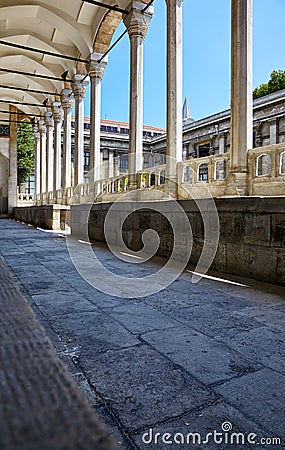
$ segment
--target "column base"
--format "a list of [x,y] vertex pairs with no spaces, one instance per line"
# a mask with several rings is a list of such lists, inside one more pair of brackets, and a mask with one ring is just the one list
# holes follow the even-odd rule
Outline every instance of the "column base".
[[174,199],[178,198],[178,184],[176,178],[174,179],[165,178],[167,179],[165,181],[164,192],[172,198]]
[[248,187],[247,183],[248,179],[248,173],[246,172],[230,172],[228,175],[227,187],[226,188],[225,195],[230,196],[244,196],[248,195]]

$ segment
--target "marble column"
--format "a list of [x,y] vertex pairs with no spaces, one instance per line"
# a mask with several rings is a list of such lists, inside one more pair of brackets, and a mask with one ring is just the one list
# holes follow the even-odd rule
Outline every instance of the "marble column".
[[253,119],[252,100],[252,0],[232,0],[231,33],[231,138],[230,161],[230,171],[232,175],[232,182],[236,185],[232,193],[242,195],[246,195],[247,171],[247,151],[253,147],[252,132]]
[[46,112],[45,114],[46,136],[46,168],[47,166],[46,173],[46,189],[47,193],[51,191],[53,191],[53,186],[54,164],[54,141],[53,137],[54,125],[52,114],[52,112]]
[[153,13],[153,6],[149,7],[144,13],[140,12],[147,6],[143,3],[135,1],[131,3],[131,9],[129,14],[125,15],[123,20],[128,32],[130,41],[130,102],[129,125],[129,159],[128,163],[129,177],[129,189],[134,189],[137,187],[136,176],[137,172],[143,168],[143,44]]
[[40,144],[40,136],[37,123],[35,124],[33,128],[34,140],[34,145],[35,165],[35,194],[36,196],[40,194],[41,190],[41,165]]
[[40,192],[41,194],[46,193],[46,157],[47,159],[46,152],[46,128],[45,123],[43,119],[42,119],[38,122],[40,137],[40,146],[41,164],[41,188]]
[[84,100],[86,95],[87,89],[89,82],[84,80],[85,76],[80,74],[75,74],[73,80],[72,88],[75,100],[75,131],[74,166],[74,185],[75,187],[84,180]]
[[99,64],[99,61],[103,54],[93,53],[89,55],[89,60],[86,67],[90,78],[90,171],[93,170],[91,183],[100,179],[100,166],[101,162],[100,153],[100,137],[101,115],[101,86],[102,80],[108,60],[106,56]]
[[53,185],[53,189],[54,193],[61,188],[61,170],[62,166],[61,161],[61,155],[62,151],[61,144],[61,135],[63,115],[63,110],[61,107],[61,103],[55,101],[52,106],[52,110],[54,125],[54,166]]
[[[10,215],[16,205],[17,207],[17,132],[18,124],[15,122],[10,122],[10,129],[9,152],[9,166],[8,189],[8,211]],[[10,105],[10,120],[16,121],[18,120],[17,109],[13,106]]]
[[63,144],[63,154],[62,177],[62,191],[63,198],[66,193],[66,189],[71,186],[71,124],[71,113],[74,101],[72,90],[68,89],[63,89],[61,93],[61,101],[64,114]]
[[166,179],[166,183],[165,187],[168,192],[175,196],[177,189],[176,185],[177,181],[177,170],[176,172],[177,162],[182,162],[182,8],[183,0],[166,0],[167,10],[167,143]]

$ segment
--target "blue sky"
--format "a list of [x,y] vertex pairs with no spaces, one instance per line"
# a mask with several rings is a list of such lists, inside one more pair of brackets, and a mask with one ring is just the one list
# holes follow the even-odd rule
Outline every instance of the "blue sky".
[[[230,107],[230,0],[184,0],[183,9],[183,96],[187,96],[192,115],[196,119],[202,118]],[[285,0],[253,0],[254,9],[253,48],[253,87],[268,81],[271,71],[275,69],[285,69]],[[154,4],[155,12],[145,41],[144,52],[144,124],[165,127],[166,105],[166,31],[165,0],[155,0]],[[128,121],[129,113],[129,40],[127,34],[109,54],[109,60],[102,84],[102,118],[124,121]],[[114,40],[125,30],[122,23],[115,33]],[[89,116],[89,94],[85,102],[85,113]]]

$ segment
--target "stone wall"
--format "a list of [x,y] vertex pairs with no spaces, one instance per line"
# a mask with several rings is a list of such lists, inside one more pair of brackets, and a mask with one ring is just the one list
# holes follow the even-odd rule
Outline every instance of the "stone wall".
[[65,230],[66,215],[69,210],[69,207],[61,205],[46,205],[44,206],[16,207],[14,208],[13,213],[13,218],[20,221],[45,229],[58,230]]
[[[220,237],[217,252],[211,268],[221,272],[255,278],[267,282],[285,284],[285,197],[262,198],[256,197],[242,197],[240,198],[231,198],[215,199],[220,223]],[[153,228],[159,233],[161,242],[158,251],[158,255],[168,257],[171,253],[171,247],[173,240],[173,235],[171,227],[168,221],[158,213],[150,210],[146,205],[146,209],[130,214],[123,227],[123,234],[126,244],[132,249],[137,251],[142,247],[141,234],[146,228]],[[100,203],[92,205],[71,205],[71,220],[72,234],[80,236],[82,232],[84,220],[90,208],[89,225],[89,235],[91,240],[104,241],[104,220],[111,203]],[[204,244],[204,228],[202,216],[194,200],[180,200],[179,202],[190,221],[193,234],[193,245],[190,263],[196,265],[199,259]],[[206,213],[210,201],[204,199],[202,208],[204,217],[211,222],[211,215]],[[171,212],[171,201],[168,209]]]

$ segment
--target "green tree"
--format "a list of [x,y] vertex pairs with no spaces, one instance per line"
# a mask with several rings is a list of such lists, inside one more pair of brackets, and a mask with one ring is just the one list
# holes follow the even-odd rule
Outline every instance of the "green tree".
[[268,83],[264,83],[262,84],[253,91],[253,98],[255,99],[282,89],[285,89],[285,70],[275,70],[271,73],[269,82]]
[[17,136],[17,166],[18,184],[25,183],[29,178],[33,172],[34,168],[34,142],[32,134],[32,126],[30,122],[25,119],[19,124]]

